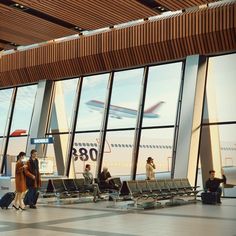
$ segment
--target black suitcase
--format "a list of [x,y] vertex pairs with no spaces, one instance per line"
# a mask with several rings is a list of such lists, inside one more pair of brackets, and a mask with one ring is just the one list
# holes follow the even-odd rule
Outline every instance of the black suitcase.
[[7,209],[14,199],[15,197],[15,193],[13,192],[9,192],[5,194],[0,200],[0,206],[2,209],[5,208]]
[[[29,203],[30,201],[29,202],[30,198],[29,200],[30,196],[29,197],[30,192],[28,190],[26,193],[23,201],[25,205],[29,205]],[[39,195],[39,192],[37,191],[34,197],[33,201],[33,205],[36,205]]]
[[205,204],[217,204],[217,192],[203,192],[201,195],[202,203]]

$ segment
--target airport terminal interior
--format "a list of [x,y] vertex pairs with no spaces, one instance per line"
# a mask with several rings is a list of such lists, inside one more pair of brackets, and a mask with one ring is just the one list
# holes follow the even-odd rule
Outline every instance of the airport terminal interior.
[[[72,0],[0,0],[0,234],[8,236],[19,235],[122,235],[215,235],[236,236],[236,70],[236,0],[230,0]],[[7,210],[1,205],[7,193],[16,191],[17,155],[24,152],[22,163],[27,164],[32,159],[31,150],[36,150],[41,183],[37,188],[39,195],[35,209],[26,205],[24,210],[14,208],[14,201],[10,202]],[[210,170],[214,170],[215,178],[227,178],[220,186],[222,193],[221,202],[203,202]],[[103,187],[100,181],[101,172],[107,168],[110,173],[109,187]],[[92,188],[86,188],[86,165],[90,165],[93,182]],[[147,166],[150,160],[155,164],[152,168],[154,178],[147,178]],[[22,176],[28,178],[26,169]],[[95,197],[97,189],[101,194]]]

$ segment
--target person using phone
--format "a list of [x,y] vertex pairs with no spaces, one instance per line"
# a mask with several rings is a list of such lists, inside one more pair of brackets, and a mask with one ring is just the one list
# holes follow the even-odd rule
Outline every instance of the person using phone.
[[146,166],[146,176],[147,180],[154,180],[155,178],[155,174],[154,169],[155,171],[156,167],[153,161],[155,160],[151,157],[148,157],[146,163],[147,161]]

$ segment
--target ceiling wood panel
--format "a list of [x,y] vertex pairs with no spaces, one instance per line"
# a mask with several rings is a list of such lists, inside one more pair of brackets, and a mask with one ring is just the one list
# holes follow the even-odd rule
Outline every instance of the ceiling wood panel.
[[[127,22],[140,19],[143,19],[160,14],[160,9],[152,6],[162,6],[166,8],[166,10],[178,10],[200,5],[211,2],[215,2],[217,0],[187,0],[183,1],[175,0],[154,0],[150,1],[142,0],[5,0],[0,2],[0,30],[4,33],[4,37],[0,33],[0,39],[20,45],[28,45],[71,35],[79,32],[74,29],[75,25],[83,30],[93,30],[108,27]],[[11,7],[12,3],[16,3],[21,4],[28,8],[24,12]],[[6,32],[6,28],[11,29],[11,33]],[[8,49],[7,44],[3,49]]]
[[63,27],[39,18],[9,7],[4,5],[0,4],[0,30],[1,30],[0,34],[0,38],[9,42],[13,42],[19,45],[25,45],[42,42],[43,41],[50,40],[53,38],[58,38],[67,35],[75,34],[75,31]]
[[46,79],[52,80],[62,78],[84,75],[101,72],[125,68],[141,66],[141,65],[185,58],[187,55],[198,54],[213,54],[228,51],[236,51],[236,3],[231,3],[212,8],[205,8],[193,12],[185,13],[153,21],[146,21],[142,24],[120,29],[113,29],[107,32],[89,36],[82,36],[81,38],[69,41],[57,43],[53,43],[37,48],[25,51],[17,51],[12,54],[2,56],[0,60],[0,87],[39,81],[39,80]]
[[197,6],[203,5],[214,2],[218,2],[215,0],[155,0],[155,2],[173,11],[179,10],[181,9],[185,9]]
[[38,1],[24,0],[16,0],[14,1],[33,8],[53,16],[59,18],[88,30],[96,29],[111,26],[116,24],[123,23],[134,20],[145,18],[149,16],[157,15],[157,12],[145,6],[139,2],[135,0],[70,0],[55,0],[51,1],[45,0]]

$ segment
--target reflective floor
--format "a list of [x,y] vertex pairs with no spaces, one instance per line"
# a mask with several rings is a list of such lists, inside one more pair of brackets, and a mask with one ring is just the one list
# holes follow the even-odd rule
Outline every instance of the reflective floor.
[[135,235],[182,235],[188,235],[227,236],[236,235],[236,199],[222,199],[222,205],[217,206],[203,205],[199,202],[194,204],[148,210],[144,210],[126,209],[127,203],[123,202],[114,204],[113,202],[105,201],[101,201],[96,203],[88,202],[73,204],[68,204],[58,205],[58,203],[43,204],[39,204],[37,209],[28,209],[25,211],[17,211],[13,209],[3,210],[0,209],[0,235],[8,236],[19,235],[29,236],[66,235],[96,235],[103,236],[112,235],[116,236]]

